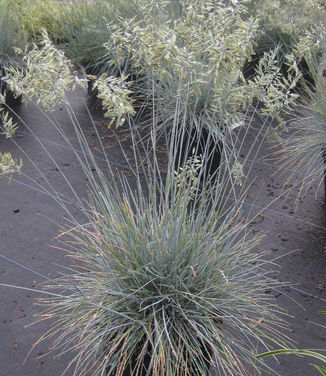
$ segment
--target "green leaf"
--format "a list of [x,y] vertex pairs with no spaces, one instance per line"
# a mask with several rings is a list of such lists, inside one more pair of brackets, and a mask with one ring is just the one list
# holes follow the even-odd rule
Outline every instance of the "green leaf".
[[320,360],[325,363],[326,363],[326,356],[319,353],[315,351],[306,349],[301,350],[299,349],[277,349],[279,350],[275,350],[268,352],[262,353],[257,356],[258,358],[262,358],[280,355],[290,355],[307,356],[315,358]]
[[313,365],[319,372],[322,376],[326,376],[326,369],[321,367],[317,365]]

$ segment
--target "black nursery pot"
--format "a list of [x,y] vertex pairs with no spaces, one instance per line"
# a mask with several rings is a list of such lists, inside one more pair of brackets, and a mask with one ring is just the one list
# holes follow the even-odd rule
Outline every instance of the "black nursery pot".
[[[212,351],[203,346],[202,346],[201,350],[205,358],[205,362],[207,370],[208,371],[204,374],[200,371],[194,366],[189,375],[190,376],[206,376],[210,375],[209,369],[210,369],[210,360],[212,355]],[[148,350],[143,359],[142,366],[143,364],[142,370],[139,372],[137,376],[151,376],[152,374],[147,373],[149,369],[151,360],[151,355],[150,350]],[[134,376],[134,373],[131,371],[137,368],[137,357],[139,356],[134,356],[131,360],[125,371],[123,372],[123,376]],[[109,372],[109,368],[107,368],[107,372]]]
[[[132,358],[130,363],[126,368],[123,373],[122,376],[133,376],[134,374],[132,370],[136,368],[137,366],[137,358],[136,356]],[[141,371],[139,372],[137,376],[149,376],[147,373],[147,369],[149,369],[151,358],[149,354],[146,354],[143,361],[143,367]],[[106,370],[106,375],[107,375],[110,369],[109,365]],[[116,369],[112,374],[110,375],[114,375],[116,373]]]
[[98,94],[98,89],[94,88],[94,85],[95,81],[93,80],[88,80],[87,85],[87,93],[89,97],[94,97],[96,98]]
[[223,144],[222,140],[215,141],[207,129],[202,129],[199,131],[195,129],[191,129],[190,131],[186,131],[183,138],[180,136],[175,144],[174,153],[175,157],[174,164],[174,168],[177,172],[190,158],[197,157],[203,157],[203,166],[202,179],[208,178],[217,173],[220,166],[223,148]]
[[22,102],[22,97],[21,95],[17,97],[13,94],[13,93],[8,87],[5,81],[4,82],[4,78],[6,75],[5,69],[1,63],[0,64],[0,91],[3,96],[6,92],[6,104],[11,108],[13,108],[19,106]]
[[[137,365],[138,356],[140,356],[143,343],[145,342],[141,341],[138,348],[139,353],[136,352],[134,356],[132,356],[122,375],[123,376],[133,376],[133,370],[136,369]],[[143,366],[141,370],[137,376],[148,376],[147,371],[149,368],[151,360],[151,346],[149,345],[146,353],[143,358],[142,364]],[[106,368],[106,372],[106,376],[110,370],[109,364]],[[117,371],[118,370],[114,369],[113,374],[111,371],[111,375],[116,375]],[[119,347],[121,348],[121,344]]]

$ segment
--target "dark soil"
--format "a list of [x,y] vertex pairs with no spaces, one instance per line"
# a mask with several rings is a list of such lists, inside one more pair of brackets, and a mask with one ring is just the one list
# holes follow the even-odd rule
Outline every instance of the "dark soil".
[[[60,174],[60,169],[68,176],[78,195],[85,196],[86,182],[74,154],[50,123],[33,105],[19,108],[19,114],[37,135],[57,161],[58,166],[54,165],[27,128],[22,124],[15,138],[16,144],[4,139],[0,139],[0,151],[10,151],[16,158],[21,156],[24,162],[23,175],[15,175],[10,183],[5,177],[0,184],[0,283],[35,289],[46,278],[55,277],[58,266],[70,264],[63,252],[55,248],[58,231],[56,223],[62,223],[66,214],[41,187],[46,186],[45,177],[66,200],[73,200],[73,196]],[[295,209],[293,204],[297,189],[293,190],[287,198],[274,201],[281,193],[286,177],[275,174],[278,166],[262,157],[269,152],[263,147],[261,153],[255,158],[251,175],[252,185],[248,195],[246,206],[251,215],[270,204],[268,208],[250,224],[253,232],[262,231],[266,234],[260,250],[271,250],[271,256],[279,266],[272,266],[279,280],[294,283],[293,287],[287,287],[278,293],[266,291],[275,295],[277,303],[287,311],[291,329],[288,334],[297,347],[326,349],[326,330],[314,324],[326,324],[325,319],[318,315],[318,311],[326,309],[326,209],[322,193],[315,199],[316,185],[311,186],[306,198]],[[49,343],[42,342],[27,356],[33,345],[47,329],[46,322],[30,326],[40,308],[34,304],[37,294],[30,291],[0,286],[0,354],[1,376],[58,376],[64,371],[72,355],[68,353],[60,358],[54,358],[54,354],[45,355],[49,348]],[[108,157],[119,171],[132,178],[132,174],[124,160],[114,131],[106,129],[106,123],[99,111],[94,111],[94,118],[101,133]],[[283,376],[311,376],[319,374],[309,365],[310,359],[282,356],[278,362],[270,359],[270,365]],[[90,147],[101,162],[101,155],[95,135],[83,104],[83,94],[78,93],[71,96],[74,109],[88,138]],[[77,140],[65,111],[59,109],[53,114],[77,148]],[[128,157],[132,153],[130,140],[126,131],[117,133]],[[44,177],[21,152],[20,147],[26,152],[45,175]],[[72,213],[79,215],[72,205]],[[65,375],[73,375],[70,369]]]

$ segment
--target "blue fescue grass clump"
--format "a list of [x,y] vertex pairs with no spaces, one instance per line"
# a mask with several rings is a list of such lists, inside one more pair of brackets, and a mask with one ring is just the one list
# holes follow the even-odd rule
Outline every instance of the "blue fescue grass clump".
[[[44,291],[48,296],[39,300],[46,310],[39,314],[40,319],[51,319],[50,330],[42,337],[54,340],[53,350],[60,353],[72,350],[75,355],[69,366],[76,375],[167,375],[206,375],[213,366],[218,375],[246,375],[254,368],[258,374],[264,367],[263,362],[254,358],[257,345],[268,350],[273,343],[281,345],[286,343],[282,313],[265,290],[281,286],[272,279],[265,268],[265,252],[256,252],[261,235],[250,235],[242,213],[243,195],[237,196],[235,186],[230,176],[231,163],[226,158],[214,179],[201,179],[206,153],[200,158],[193,158],[177,171],[173,171],[175,156],[170,151],[168,169],[160,170],[157,158],[155,129],[152,134],[150,151],[141,149],[142,141],[135,132],[134,125],[130,123],[136,165],[133,186],[127,178],[113,172],[109,162],[103,173],[92,154],[76,121],[74,126],[85,154],[78,157],[89,182],[87,203],[79,199],[78,206],[86,219],[81,223],[70,214],[70,225],[62,232],[63,246],[72,262],[72,266],[58,279],[44,285]],[[171,142],[175,142],[180,135],[176,132]]]

